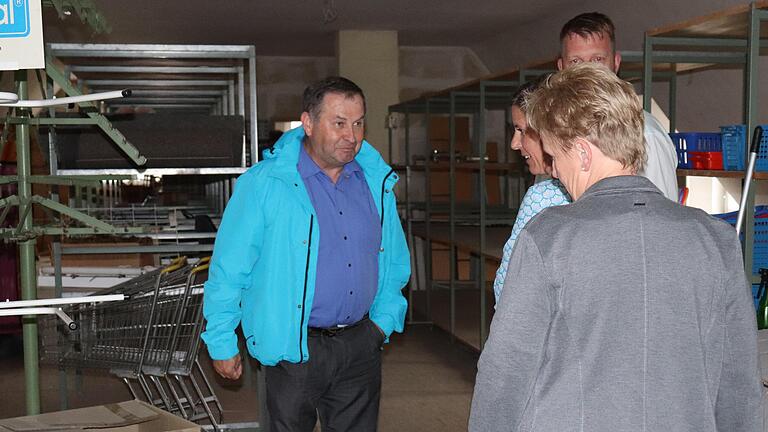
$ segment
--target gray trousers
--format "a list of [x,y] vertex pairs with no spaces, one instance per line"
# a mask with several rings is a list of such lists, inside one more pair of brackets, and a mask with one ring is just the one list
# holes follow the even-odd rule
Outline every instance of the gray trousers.
[[308,338],[309,362],[296,364],[283,361],[274,366],[265,368],[267,404],[272,432],[312,432],[318,418],[323,432],[362,431],[376,431],[381,387],[381,353],[384,337],[372,321],[366,318],[353,327],[335,334],[324,331],[311,330]]

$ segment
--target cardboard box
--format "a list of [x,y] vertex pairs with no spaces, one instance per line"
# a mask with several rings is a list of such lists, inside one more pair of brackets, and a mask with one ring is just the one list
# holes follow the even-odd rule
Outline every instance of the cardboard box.
[[31,432],[54,431],[81,432],[89,431],[112,432],[201,432],[200,426],[138,400],[133,400],[119,403],[42,414],[37,415],[0,420],[0,432]]
[[[450,138],[450,120],[448,116],[430,116],[429,137],[432,140],[441,140],[448,141]],[[455,119],[455,140],[468,142],[470,137],[469,130],[469,116],[457,116]]]

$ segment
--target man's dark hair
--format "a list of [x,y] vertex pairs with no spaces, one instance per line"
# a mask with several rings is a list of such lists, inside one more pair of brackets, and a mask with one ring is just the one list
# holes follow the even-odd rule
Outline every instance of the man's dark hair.
[[351,98],[359,94],[363,101],[364,113],[366,108],[365,99],[362,89],[349,79],[338,76],[331,76],[312,84],[305,89],[303,95],[303,112],[308,112],[313,119],[317,119],[320,113],[321,106],[324,96],[328,93],[336,93],[343,94],[346,98]]
[[597,35],[608,35],[612,45],[615,50],[615,27],[611,19],[607,16],[598,12],[582,13],[568,21],[562,28],[560,34],[560,39],[561,43],[568,36],[574,34],[584,38]]

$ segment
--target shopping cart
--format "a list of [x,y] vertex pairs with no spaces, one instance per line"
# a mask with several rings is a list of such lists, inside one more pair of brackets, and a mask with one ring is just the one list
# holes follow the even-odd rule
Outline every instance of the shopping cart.
[[122,294],[126,297],[122,302],[107,304],[80,304],[69,307],[66,311],[79,326],[74,332],[54,319],[41,320],[40,329],[43,361],[50,362],[66,367],[107,369],[125,382],[134,398],[142,399],[134,387],[137,382],[144,400],[154,405],[193,421],[207,419],[218,431],[223,409],[197,359],[203,323],[202,309],[203,283],[207,278],[209,257],[202,259],[193,265],[187,264],[186,258],[180,258],[167,267],[150,272],[111,288],[106,294]]

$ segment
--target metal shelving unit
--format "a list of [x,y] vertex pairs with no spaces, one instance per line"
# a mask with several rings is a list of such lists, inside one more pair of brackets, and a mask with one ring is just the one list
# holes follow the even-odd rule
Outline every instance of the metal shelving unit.
[[[412,251],[417,237],[425,239],[424,265],[426,286],[424,290],[426,323],[433,323],[432,289],[447,289],[449,297],[448,330],[453,338],[457,338],[480,350],[487,336],[489,319],[488,284],[486,280],[487,261],[499,262],[501,248],[514,221],[517,205],[525,191],[525,171],[522,164],[512,161],[507,143],[511,141],[510,114],[511,99],[517,88],[529,79],[555,69],[554,61],[487,77],[391,106],[389,112],[403,115],[405,162],[397,167],[405,173],[404,209],[407,232]],[[424,153],[418,162],[411,151],[411,119],[419,115],[428,126],[432,116],[447,116],[449,127],[449,145],[447,161],[434,161],[428,128]],[[457,313],[460,291],[479,292],[479,327],[475,334],[458,334]],[[497,162],[486,161],[489,111],[502,111],[504,120],[504,151]],[[469,116],[472,124],[471,153],[462,160],[457,160],[456,120],[457,116]],[[433,279],[432,253],[437,243],[449,249],[449,277],[446,282]],[[456,174],[463,171],[474,174],[475,201],[468,204],[459,204],[456,192]],[[449,177],[449,195],[447,203],[433,200],[431,173],[448,171]],[[499,175],[503,184],[500,205],[488,205],[487,186],[489,172]],[[459,251],[470,254],[473,280],[461,281],[457,279],[457,255]],[[425,199],[422,203],[411,199],[414,173],[423,173]],[[413,296],[419,276],[416,271],[409,293],[409,321],[414,323]],[[418,257],[414,254],[414,269],[419,270]],[[390,149],[395,145],[390,129]]]
[[[763,0],[726,9],[718,12],[650,30],[645,34],[643,83],[644,93],[644,107],[648,109],[655,70],[660,65],[679,74],[715,69],[742,69],[744,73],[743,119],[747,127],[745,155],[747,161],[752,132],[758,123],[758,103],[759,57],[768,54],[768,42],[762,39],[768,32],[764,22],[768,20],[768,1]],[[744,250],[745,268],[750,269],[753,257],[755,188],[750,188],[746,206]],[[682,177],[691,175],[730,178],[744,178],[744,171],[713,171],[677,170]],[[672,119],[675,114],[675,93],[670,95]],[[755,179],[760,180],[768,178],[767,173],[756,173]],[[759,283],[759,276],[749,274],[752,283]]]
[[[487,299],[490,286],[486,280],[487,260],[497,265],[500,261],[502,247],[509,235],[519,204],[531,179],[524,165],[512,160],[508,144],[511,140],[510,113],[511,99],[518,87],[542,74],[556,71],[556,62],[554,60],[535,63],[488,76],[391,106],[388,112],[402,114],[404,134],[402,145],[406,159],[394,167],[405,173],[404,198],[403,208],[408,237],[412,251],[417,237],[424,239],[425,247],[424,255],[426,311],[427,323],[433,323],[431,292],[433,288],[448,290],[450,298],[447,331],[475,348],[481,350],[487,336],[492,308]],[[430,117],[447,115],[449,119],[450,135],[449,155],[456,155],[455,119],[459,116],[471,116],[474,148],[470,161],[460,161],[450,157],[445,161],[433,161],[428,130],[425,153],[418,161],[413,160],[411,136],[411,119],[420,115],[428,126]],[[479,329],[475,335],[457,335],[457,292],[466,289],[479,292]],[[497,163],[485,161],[487,134],[486,120],[490,111],[503,111],[505,125],[504,152]],[[469,206],[457,206],[455,176],[460,170],[476,173],[477,202]],[[643,75],[642,52],[622,51],[622,68],[619,75],[630,81],[639,81]],[[449,248],[449,281],[433,280],[432,257],[435,243]],[[448,170],[450,179],[448,204],[432,201],[430,173]],[[501,206],[489,206],[486,199],[486,180],[489,172],[502,173],[504,186],[503,201]],[[472,254],[474,281],[460,281],[456,279],[457,250]],[[654,65],[655,79],[670,82],[670,93],[675,90],[675,74],[666,65]],[[415,173],[423,173],[426,200],[421,203],[411,199]],[[408,297],[411,305],[419,276],[415,271]],[[390,153],[396,144],[392,128],[390,130]],[[412,305],[409,314],[409,322],[415,322]],[[418,258],[414,253],[414,269],[419,270]]]

